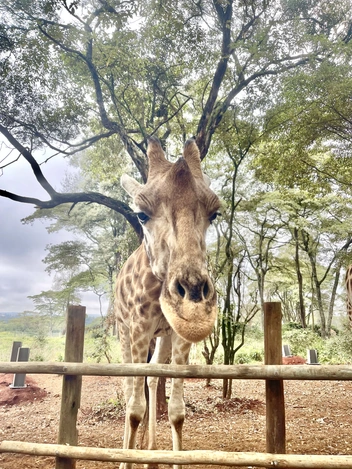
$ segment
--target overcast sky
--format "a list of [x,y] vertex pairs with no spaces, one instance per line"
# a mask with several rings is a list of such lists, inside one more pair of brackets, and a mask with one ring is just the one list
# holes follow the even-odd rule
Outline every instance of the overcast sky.
[[[32,224],[22,224],[21,219],[32,214],[34,210],[33,206],[16,202],[0,197],[0,312],[21,312],[25,310],[34,310],[33,303],[27,296],[35,295],[52,288],[53,277],[45,272],[45,265],[42,260],[46,254],[44,249],[49,243],[54,244],[66,240],[73,239],[73,233],[64,232],[49,234],[46,230],[44,221],[36,221]],[[49,197],[36,181],[27,162],[23,158],[4,169],[3,174],[0,174],[0,188],[22,195],[46,199]],[[43,172],[55,189],[59,190],[66,173],[69,169],[64,158],[57,156],[41,167]],[[92,294],[85,294],[82,298],[82,305],[86,306],[88,314],[99,313],[98,298]],[[8,152],[3,145],[0,145],[0,162]]]

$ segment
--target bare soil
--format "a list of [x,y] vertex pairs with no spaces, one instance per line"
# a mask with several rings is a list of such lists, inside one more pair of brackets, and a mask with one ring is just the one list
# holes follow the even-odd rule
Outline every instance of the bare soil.
[[[204,380],[186,379],[185,384],[185,397],[187,412],[184,428],[184,450],[205,449],[227,451],[254,451],[265,452],[265,406],[264,381],[250,380],[238,380],[234,382],[232,400],[222,400],[222,382],[216,379],[206,388]],[[352,454],[352,414],[351,410],[352,382],[326,381],[285,381],[287,453],[308,454]],[[10,389],[13,375],[0,375],[0,440],[14,440],[43,443],[57,443],[62,377],[51,375],[27,375],[27,388],[18,390]],[[116,410],[116,404],[122,400],[122,378],[112,377],[83,377],[81,406],[78,417],[79,444],[84,446],[122,448],[124,421],[123,409]],[[50,469],[56,467],[54,458],[8,454],[0,454],[0,469]],[[158,443],[160,449],[172,449],[171,434],[166,415],[158,421]],[[119,464],[88,461],[77,461],[77,469],[117,468]],[[198,468],[206,466],[191,466]]]

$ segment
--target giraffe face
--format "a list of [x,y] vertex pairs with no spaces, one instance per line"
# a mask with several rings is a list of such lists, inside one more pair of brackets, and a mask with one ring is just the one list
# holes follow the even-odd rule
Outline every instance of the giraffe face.
[[198,149],[194,141],[187,141],[183,157],[173,164],[167,161],[158,140],[154,139],[148,145],[148,153],[150,169],[147,184],[142,186],[132,179],[124,176],[122,183],[125,189],[132,195],[144,233],[144,242],[153,274],[162,282],[162,291],[159,299],[163,313],[176,333],[190,342],[196,342],[203,339],[211,332],[216,316],[216,292],[207,271],[205,235],[211,221],[215,218],[220,206],[219,199],[209,187],[209,183],[202,174]]

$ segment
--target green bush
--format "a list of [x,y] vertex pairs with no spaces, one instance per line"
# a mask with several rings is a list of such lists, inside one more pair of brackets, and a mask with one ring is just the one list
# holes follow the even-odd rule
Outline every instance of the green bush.
[[250,356],[246,353],[239,353],[237,354],[236,354],[234,362],[236,364],[248,364],[252,361],[251,360]]
[[[117,363],[121,362],[121,357],[120,344],[116,337],[111,335],[100,338],[98,334],[98,336],[89,332],[85,334],[84,357],[84,361],[89,362],[93,362],[104,363],[108,362],[108,356],[111,363]],[[107,356],[105,352],[109,355]]]
[[120,417],[125,410],[125,403],[123,393],[117,391],[115,400],[112,398],[108,400],[102,402],[92,407],[92,412],[94,416],[100,418],[101,420],[105,420],[109,419],[116,420],[116,418]]
[[300,330],[302,329],[302,325],[300,323],[294,322],[288,322],[282,325],[282,331],[285,332],[293,330]]
[[307,353],[307,349],[315,349],[319,351],[321,350],[323,345],[323,341],[320,336],[311,330],[307,329],[292,329],[284,332],[282,338],[284,343],[289,345],[293,355],[299,355],[305,357]]
[[[0,332],[0,361],[9,361],[11,353],[13,341],[21,341],[24,347],[30,347],[30,361],[64,361],[65,337],[56,337],[46,336],[46,337],[21,334],[14,334],[10,332]],[[97,345],[96,340],[92,338],[90,334],[86,334],[84,342],[84,362],[96,362]],[[115,336],[109,336],[107,340],[109,341],[109,350],[112,363],[117,363],[121,361],[120,345]],[[103,356],[99,356],[100,362],[105,362],[108,360]]]
[[261,362],[262,364],[264,357],[264,351],[263,349],[259,349],[257,348],[257,344],[253,345],[250,345],[246,347],[244,346],[235,356],[235,364],[247,364],[255,362]]
[[255,326],[247,326],[245,335],[246,339],[246,342],[250,341],[257,342],[263,342],[264,340],[264,334],[262,330],[258,325],[253,325]]
[[345,328],[334,335],[330,338],[325,340],[320,337],[319,332],[314,332],[311,330],[306,329],[288,330],[283,333],[283,343],[289,344],[293,355],[299,355],[305,357],[307,353],[307,349],[313,349],[317,350],[318,359],[321,364],[352,364],[352,332],[349,328]]
[[264,358],[264,351],[262,351],[254,350],[250,355],[251,360],[258,362],[263,362]]
[[349,328],[345,328],[337,335],[332,336],[331,338],[325,341],[319,355],[321,363],[330,364],[352,364],[352,332]]
[[43,362],[44,361],[44,357],[42,355],[38,354],[37,355],[30,357],[30,361],[41,362]]

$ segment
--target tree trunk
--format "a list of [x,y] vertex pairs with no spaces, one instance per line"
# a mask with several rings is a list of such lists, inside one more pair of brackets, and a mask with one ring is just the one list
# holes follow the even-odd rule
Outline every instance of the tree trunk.
[[336,297],[337,289],[339,285],[341,268],[342,264],[342,260],[339,260],[336,267],[335,276],[332,290],[331,295],[328,314],[327,325],[327,333],[329,338],[331,334],[331,326],[333,317],[334,307]]
[[[207,365],[212,365],[214,361],[215,355],[219,345],[220,341],[220,322],[218,318],[214,327],[213,331],[208,339],[210,344],[210,350],[206,340],[203,341],[203,347],[202,354],[204,357]],[[210,386],[211,380],[210,378],[206,378],[206,386]]]
[[303,277],[300,268],[299,248],[298,237],[298,229],[296,228],[294,229],[295,249],[295,263],[298,283],[299,293],[299,311],[300,321],[303,328],[307,328],[306,320],[306,316],[304,300],[303,289]]
[[261,327],[263,331],[264,329],[264,277],[262,274],[261,270],[257,270],[256,272],[257,276],[258,288],[260,300],[261,312]]
[[315,290],[318,307],[319,315],[320,315],[321,329],[321,337],[323,338],[327,338],[326,320],[325,316],[321,290],[320,286],[320,282],[318,280],[315,261],[314,263],[312,259],[311,258],[312,266],[312,274]]
[[231,399],[232,395],[232,387],[233,381],[232,379],[228,379],[227,386],[227,390],[226,394],[225,399]]
[[166,398],[166,377],[159,377],[157,389],[157,418],[159,418],[167,412],[168,406]]
[[229,382],[229,379],[223,379],[223,390],[222,395],[223,399],[226,399],[227,398],[227,394]]

